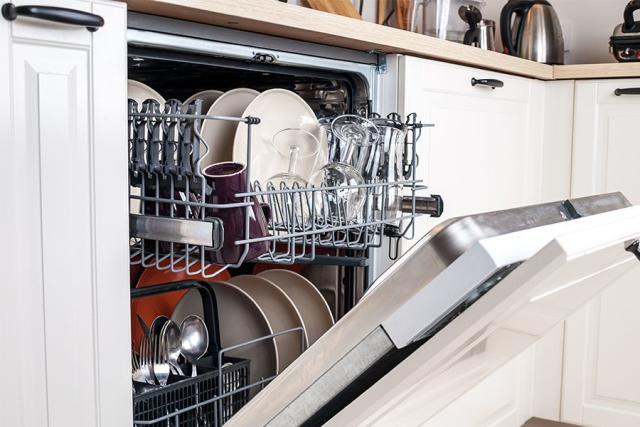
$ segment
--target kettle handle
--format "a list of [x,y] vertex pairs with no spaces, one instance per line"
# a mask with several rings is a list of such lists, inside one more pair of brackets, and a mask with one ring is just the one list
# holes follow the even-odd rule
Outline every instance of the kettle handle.
[[636,10],[640,9],[640,0],[631,0],[625,8],[624,13],[624,23],[622,29],[623,33],[632,32],[640,32],[640,23],[635,23],[633,15]]
[[[513,13],[523,14],[532,3],[530,0],[510,0],[503,8],[500,15],[500,29],[504,52],[511,55],[517,55],[517,51],[512,38],[511,20]],[[640,1],[640,0],[633,0],[636,1]]]

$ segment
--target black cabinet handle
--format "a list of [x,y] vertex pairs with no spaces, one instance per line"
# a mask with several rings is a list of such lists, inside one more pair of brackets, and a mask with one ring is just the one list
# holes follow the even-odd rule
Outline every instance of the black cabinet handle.
[[33,5],[17,6],[11,3],[5,3],[2,7],[1,11],[4,18],[10,21],[15,20],[18,16],[22,16],[56,22],[73,25],[84,26],[91,32],[97,31],[99,27],[104,26],[104,19],[98,15],[72,9],[58,7]]
[[492,88],[490,89],[500,88],[504,86],[504,82],[500,80],[496,79],[481,79],[471,78],[471,85],[475,87],[476,85],[487,86]]
[[614,94],[617,96],[626,95],[640,95],[640,88],[618,88],[614,90]]

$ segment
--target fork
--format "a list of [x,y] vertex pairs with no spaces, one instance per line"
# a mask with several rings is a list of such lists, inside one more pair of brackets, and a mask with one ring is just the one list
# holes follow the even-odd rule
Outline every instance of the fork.
[[168,356],[165,343],[161,340],[159,336],[154,336],[155,345],[154,346],[154,356],[153,369],[156,379],[161,386],[166,386],[170,373],[170,365],[168,362]]

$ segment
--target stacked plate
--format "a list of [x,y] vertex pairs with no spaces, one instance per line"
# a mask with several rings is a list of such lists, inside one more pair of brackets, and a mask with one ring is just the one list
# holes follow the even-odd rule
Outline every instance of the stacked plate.
[[[273,146],[273,137],[279,132],[285,129],[302,129],[314,135],[320,143],[317,155],[300,159],[297,167],[298,173],[303,179],[308,180],[312,172],[326,163],[328,156],[328,143],[313,111],[303,99],[294,92],[283,89],[271,89],[260,93],[256,90],[245,88],[238,88],[225,92],[214,90],[206,90],[195,93],[184,101],[185,106],[197,99],[203,100],[202,111],[205,115],[216,116],[241,117],[252,116],[261,118],[261,123],[253,128],[252,150],[250,158],[253,179],[264,183],[273,176],[288,170],[289,158],[279,153]],[[247,164],[247,140],[248,128],[246,124],[223,120],[204,120],[200,133],[208,147],[202,151],[204,155],[201,162],[201,170],[213,163],[230,161]],[[165,100],[157,91],[138,81],[128,80],[128,96],[140,104],[147,99],[154,99],[164,105]],[[260,161],[269,158],[269,162]]]
[[[221,344],[223,348],[240,346],[224,353],[228,356],[251,360],[250,375],[250,384],[271,377],[280,373],[300,355],[305,348],[311,345],[333,325],[333,317],[329,308],[322,295],[312,283],[299,274],[286,270],[268,270],[256,275],[242,275],[213,283],[218,311]],[[178,302],[171,316],[172,321],[180,322],[191,313],[203,316],[202,300],[197,290],[189,290]],[[261,339],[278,333],[301,327],[302,329],[273,337]],[[253,388],[251,393],[255,394],[258,390]]]

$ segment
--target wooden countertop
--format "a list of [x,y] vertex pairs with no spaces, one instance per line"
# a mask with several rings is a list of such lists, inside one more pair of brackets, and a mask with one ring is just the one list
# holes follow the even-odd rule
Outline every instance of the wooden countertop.
[[554,66],[554,79],[588,79],[611,78],[640,77],[640,63],[605,63],[601,64],[581,64]]
[[605,64],[552,66],[460,44],[355,19],[331,14],[273,0],[126,0],[130,10],[145,13],[210,24],[219,26],[366,51],[375,50],[387,53],[399,53],[467,65],[545,80],[564,79],[627,77],[640,77],[640,64]]

